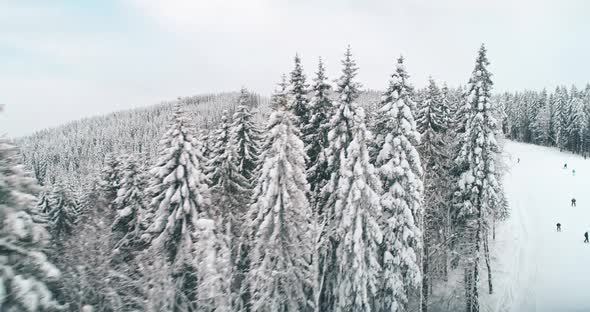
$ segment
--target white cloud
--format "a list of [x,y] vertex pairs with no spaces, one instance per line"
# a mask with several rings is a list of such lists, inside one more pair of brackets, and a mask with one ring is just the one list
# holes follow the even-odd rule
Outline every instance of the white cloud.
[[131,5],[144,12],[145,14],[154,18],[162,25],[176,31],[203,32],[216,32],[234,30],[238,26],[243,27],[260,29],[265,26],[270,24],[276,15],[270,0],[219,0],[205,1],[183,0],[170,0],[166,1],[154,0],[127,0]]

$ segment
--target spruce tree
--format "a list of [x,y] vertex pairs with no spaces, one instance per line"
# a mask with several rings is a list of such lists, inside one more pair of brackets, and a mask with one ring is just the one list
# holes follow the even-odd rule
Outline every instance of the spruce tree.
[[104,165],[101,174],[100,184],[104,199],[110,206],[117,196],[118,191],[121,178],[122,161],[120,157],[110,153],[105,156]]
[[567,149],[569,143],[569,122],[571,119],[571,109],[570,102],[568,98],[567,91],[564,87],[557,87],[554,94],[555,106],[557,112],[556,135],[556,143],[560,150]]
[[227,276],[231,274],[231,266],[229,262],[229,251],[226,244],[227,242],[222,233],[218,233],[215,220],[202,218],[196,221],[194,262],[198,272],[196,311],[203,312],[218,312],[233,311],[230,303],[231,279]]
[[[419,264],[419,257],[422,246],[422,217],[423,213],[422,200],[423,193],[421,160],[416,148],[420,142],[420,135],[417,130],[414,115],[417,107],[412,98],[413,90],[408,80],[409,76],[400,57],[388,88],[383,96],[376,124],[381,144],[376,163],[383,184],[384,192],[380,199],[383,206],[382,225],[383,229],[382,260],[383,271],[382,276],[382,290],[379,304],[382,310],[389,311],[405,310],[408,302],[407,294],[410,289],[419,287],[421,283],[421,272]],[[431,103],[425,104],[422,116],[425,127],[434,127],[439,130],[444,126],[440,112],[436,115],[429,111],[440,104],[439,91],[431,80],[425,100]]]
[[225,109],[222,114],[217,130],[214,133],[213,138],[215,143],[212,149],[211,156],[210,154],[209,164],[211,171],[209,175],[210,185],[211,187],[219,184],[222,173],[223,175],[221,165],[223,161],[226,150],[230,144],[230,122],[228,119],[228,113]]
[[295,122],[298,127],[302,130],[309,122],[310,115],[309,108],[309,101],[307,96],[308,90],[307,91],[308,86],[306,83],[306,79],[301,63],[301,58],[297,55],[295,57],[295,65],[293,70],[290,74],[288,93],[289,95],[289,102],[288,107],[295,117],[296,117]]
[[[152,178],[150,184],[149,191],[153,196],[151,203],[154,215],[153,220],[147,231],[153,234],[152,247],[168,261],[174,278],[179,288],[176,293],[179,302],[193,303],[196,299],[197,287],[197,271],[193,259],[193,251],[195,243],[196,220],[203,217],[213,218],[215,214],[210,209],[210,195],[206,177],[202,170],[201,158],[196,140],[193,139],[193,130],[188,119],[177,104],[171,124],[160,142],[160,157],[156,164],[150,171]],[[177,309],[187,308],[181,306]]]
[[29,176],[17,162],[19,157],[16,148],[2,138],[0,142],[0,305],[0,311],[58,311],[64,309],[55,298],[56,283],[60,278],[60,271],[48,260],[44,251],[47,246],[49,236],[42,225],[34,222],[31,214],[36,208],[36,195],[40,189],[33,178]]
[[[489,64],[483,44],[478,53],[476,64],[469,82],[465,108],[467,112],[465,128],[465,132],[462,136],[460,153],[457,162],[461,172],[458,184],[457,200],[458,198],[457,214],[455,218],[455,227],[462,231],[465,242],[466,265],[465,270],[466,312],[476,312],[480,310],[478,285],[480,277],[480,262],[482,251],[482,245],[487,242],[487,230],[489,219],[497,214],[494,210],[501,206],[500,199],[501,190],[498,181],[495,163],[499,150],[495,137],[497,133],[496,121],[492,113],[491,92],[492,85],[491,74],[487,68]],[[489,280],[491,293],[491,280]]]
[[250,110],[247,100],[250,98],[246,90],[242,89],[237,108],[233,116],[233,120],[230,131],[230,141],[235,145],[237,156],[236,161],[238,165],[239,173],[250,182],[254,177],[258,163],[261,135],[258,125],[254,122],[254,116]]
[[147,177],[141,160],[135,155],[129,155],[122,166],[122,171],[118,194],[114,202],[117,209],[115,213],[115,218],[112,226],[112,230],[115,240],[114,249],[114,256],[120,261],[127,262],[131,260],[136,252],[143,248],[146,242],[143,236],[147,228],[146,210],[147,206],[145,191],[147,187]]
[[282,312],[291,311],[306,311],[310,305],[310,283],[311,273],[309,264],[312,250],[310,230],[311,212],[306,195],[309,190],[305,173],[305,155],[303,143],[299,137],[300,133],[294,122],[294,116],[286,108],[285,101],[271,114],[262,156],[260,172],[253,197],[254,202],[250,208],[249,216],[251,217],[250,227],[253,233],[250,254],[249,288],[252,294],[251,310],[256,311]]
[[271,97],[270,102],[270,108],[276,111],[279,107],[284,106],[284,101],[289,101],[289,85],[287,81],[287,77],[284,73],[281,77],[281,82],[279,82],[275,91]]
[[326,244],[321,246],[320,261],[325,264],[326,271],[322,273],[323,278],[320,311],[369,311],[374,309],[374,298],[377,294],[380,269],[378,258],[378,246],[382,239],[378,221],[381,210],[379,200],[380,184],[374,169],[369,160],[367,145],[371,138],[370,132],[366,129],[364,111],[354,103],[358,97],[360,85],[354,80],[358,70],[349,47],[343,61],[343,72],[337,83],[335,110],[330,122],[328,138],[330,143],[326,151],[328,172],[331,174],[329,182],[323,187],[319,200],[320,214],[326,214]]
[[55,241],[60,244],[73,233],[74,228],[79,215],[78,206],[75,200],[73,192],[69,183],[58,182],[54,185],[50,200],[51,204],[51,209],[48,215],[50,231]]
[[324,153],[329,144],[328,136],[330,119],[334,108],[330,96],[331,85],[326,81],[327,79],[322,59],[320,58],[316,75],[312,89],[312,97],[309,104],[310,110],[310,119],[308,125],[303,129],[304,139],[308,160],[308,180],[310,184],[310,189],[313,194],[318,193],[324,185],[329,179],[331,175],[327,171],[327,159]]

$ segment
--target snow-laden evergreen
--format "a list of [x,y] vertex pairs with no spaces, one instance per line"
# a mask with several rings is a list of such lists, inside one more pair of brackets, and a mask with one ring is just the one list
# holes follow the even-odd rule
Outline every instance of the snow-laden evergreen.
[[117,196],[117,194],[121,180],[122,168],[123,164],[121,158],[111,153],[110,153],[105,156],[105,163],[100,175],[100,184],[104,199],[109,204],[113,202]]
[[322,59],[320,58],[316,75],[312,89],[312,96],[309,105],[310,118],[308,123],[302,130],[308,158],[308,178],[311,192],[315,194],[319,192],[326,182],[330,179],[330,174],[327,170],[327,158],[325,152],[329,144],[328,137],[330,119],[334,108],[330,95],[331,87],[327,80],[325,69]]
[[[380,303],[380,308],[385,311],[404,311],[408,302],[407,294],[410,289],[419,287],[421,283],[421,270],[419,264],[419,257],[422,246],[422,218],[423,214],[422,199],[423,192],[421,160],[416,148],[420,142],[420,138],[414,117],[417,106],[412,99],[413,89],[408,80],[408,76],[401,56],[397,62],[395,71],[392,75],[387,91],[383,95],[376,123],[380,145],[380,149],[376,162],[383,186],[384,192],[381,197],[383,208],[382,225],[383,229],[382,262],[383,267]],[[431,84],[425,101],[439,101],[438,90]],[[436,123],[438,128],[442,126],[442,116],[429,120],[431,125]],[[428,119],[434,115],[429,114],[421,116]]]
[[14,312],[21,311],[31,312],[48,311],[57,311],[63,308],[55,299],[55,283],[60,279],[60,272],[47,258],[45,251],[49,237],[43,226],[34,222],[31,215],[36,209],[36,195],[40,190],[34,178],[30,177],[18,163],[18,152],[14,146],[3,139],[0,142],[0,311]]
[[281,81],[277,84],[277,88],[276,89],[272,95],[270,101],[270,108],[276,111],[279,107],[284,106],[286,100],[288,104],[289,98],[289,84],[287,80],[287,77],[284,73],[281,77]]
[[261,167],[253,197],[254,201],[249,212],[252,237],[250,256],[249,287],[252,294],[251,311],[272,312],[305,311],[310,307],[311,275],[310,263],[312,250],[310,227],[311,210],[306,195],[309,189],[306,178],[305,155],[303,142],[299,137],[300,133],[294,121],[295,117],[286,108],[286,103],[284,100],[271,115],[267,129],[267,135],[261,160]]
[[219,312],[232,311],[232,307],[230,304],[232,279],[228,278],[231,273],[230,257],[229,250],[227,246],[227,240],[222,233],[218,233],[216,223],[213,219],[197,219],[195,237],[194,265],[198,270],[197,295],[195,311],[202,312]]
[[323,278],[320,311],[373,311],[375,306],[374,301],[378,291],[380,270],[378,246],[382,238],[378,220],[382,210],[379,201],[380,184],[374,168],[369,161],[367,145],[371,138],[370,132],[366,129],[364,111],[356,105],[355,101],[358,97],[360,85],[355,79],[358,69],[348,47],[343,62],[342,75],[337,82],[335,109],[330,122],[328,138],[329,144],[325,152],[328,162],[327,167],[332,176],[322,190],[322,195],[319,199],[320,213],[326,215],[326,244],[321,246],[320,262],[325,264],[325,271],[320,274]]
[[240,174],[250,182],[254,178],[260,152],[260,145],[261,135],[260,130],[254,120],[254,115],[249,108],[248,101],[250,96],[246,89],[242,89],[237,108],[233,116],[233,120],[230,131],[230,141],[235,145],[237,156],[237,163]]
[[146,199],[147,178],[143,161],[136,155],[131,154],[122,164],[122,173],[118,193],[113,206],[116,207],[115,217],[112,227],[115,241],[114,248],[114,256],[122,261],[129,261],[133,254],[142,248],[146,243],[144,235],[147,228],[147,209],[148,203]]
[[460,154],[456,161],[461,173],[458,183],[456,217],[454,226],[462,232],[464,241],[466,312],[476,312],[480,310],[479,294],[480,264],[484,245],[487,241],[489,220],[494,217],[502,199],[501,191],[496,170],[496,161],[499,150],[496,140],[497,129],[496,121],[493,115],[493,108],[490,100],[492,84],[491,75],[487,68],[489,64],[483,44],[478,53],[475,66],[467,88],[468,92],[465,102],[465,109],[467,113],[465,132],[462,136]]
[[75,200],[73,192],[70,185],[67,183],[59,182],[54,185],[50,199],[51,205],[51,209],[48,214],[50,232],[57,242],[60,242],[69,237],[72,233],[79,215],[78,206]]
[[230,144],[230,121],[228,117],[228,111],[223,111],[218,127],[214,132],[212,138],[214,144],[211,150],[208,167],[211,171],[209,175],[210,186],[212,187],[218,184],[222,174],[222,170],[221,165],[227,155],[226,150]]
[[290,75],[288,91],[289,97],[289,102],[288,107],[295,117],[295,123],[301,130],[309,123],[310,115],[308,93],[308,86],[306,83],[306,79],[299,55],[296,55],[294,61],[295,65]]
[[153,220],[147,231],[153,234],[152,249],[158,256],[166,258],[170,266],[177,285],[177,294],[182,301],[191,304],[195,302],[197,292],[197,270],[194,266],[193,255],[195,240],[196,222],[201,218],[214,218],[215,214],[210,209],[210,194],[206,177],[202,170],[202,158],[199,154],[198,142],[193,138],[193,130],[190,122],[178,104],[168,130],[163,137],[160,143],[160,157],[157,163],[150,171],[152,178],[150,183],[149,192],[154,195],[151,204],[154,213]]

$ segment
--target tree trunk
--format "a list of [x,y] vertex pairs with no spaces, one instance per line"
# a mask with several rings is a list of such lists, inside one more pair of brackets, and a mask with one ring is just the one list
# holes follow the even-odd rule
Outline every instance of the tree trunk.
[[484,237],[484,250],[486,266],[487,268],[488,278],[489,294],[492,294],[493,292],[492,278],[491,265],[489,247],[488,237],[486,234]]
[[422,286],[421,293],[422,291],[421,302],[421,312],[427,312],[428,308],[429,284],[429,254],[428,243],[426,238],[424,241],[424,256],[422,260]]

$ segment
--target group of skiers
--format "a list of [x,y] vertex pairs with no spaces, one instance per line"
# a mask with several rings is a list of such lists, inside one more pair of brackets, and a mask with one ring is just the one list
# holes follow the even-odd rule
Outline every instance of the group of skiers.
[[[590,243],[589,238],[589,233],[587,230],[584,234],[584,243]],[[576,207],[576,200],[577,199],[573,198],[571,200],[571,205],[572,207]],[[561,225],[559,222],[556,224],[557,228],[557,232],[561,232]],[[572,169],[572,175],[575,176],[575,169]],[[563,167],[565,169],[567,169],[567,163],[565,163]],[[520,162],[520,159],[518,159],[518,162]]]

